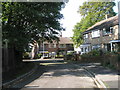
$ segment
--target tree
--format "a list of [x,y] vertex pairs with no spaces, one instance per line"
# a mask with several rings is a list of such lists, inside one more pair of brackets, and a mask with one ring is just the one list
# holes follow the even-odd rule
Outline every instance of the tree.
[[59,21],[63,16],[60,12],[61,9],[63,8],[64,4],[63,2],[26,2],[1,2],[2,8],[2,38],[3,44],[2,44],[4,47],[4,41],[7,40],[8,42],[8,48],[11,48],[15,52],[13,56],[15,57],[15,64],[16,66],[22,63],[22,53],[24,53],[28,47],[29,43],[32,43],[35,39],[35,41],[46,40],[50,41],[54,40],[58,40],[58,37],[59,31],[63,30],[63,29],[60,24]]
[[2,18],[3,40],[3,42],[5,38],[6,39],[9,41],[9,47],[13,47],[13,46],[17,49],[15,50],[22,51],[23,53],[24,49],[28,46],[28,43],[32,42],[35,40],[37,41],[43,39],[44,37],[44,39],[49,41],[57,38],[59,33],[57,33],[63,29],[60,24],[59,21],[63,16],[64,15],[60,14],[60,11],[64,5],[64,3],[62,2],[53,2],[55,3],[50,2],[45,3],[39,2],[41,3],[35,2],[2,2]]
[[81,45],[80,44],[84,43],[83,42],[83,38],[81,37],[83,37],[82,33],[87,29],[96,23],[100,21],[105,19],[105,15],[109,15],[111,17],[116,15],[115,11],[114,13],[113,7],[115,6],[115,3],[113,2],[84,2],[82,6],[80,6],[78,11],[82,17],[81,21],[75,25],[74,29],[73,30],[74,33],[72,38],[74,43],[77,47]]

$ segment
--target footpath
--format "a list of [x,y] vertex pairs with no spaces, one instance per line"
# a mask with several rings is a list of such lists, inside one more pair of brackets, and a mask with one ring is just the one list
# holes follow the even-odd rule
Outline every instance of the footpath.
[[107,68],[100,65],[100,63],[91,63],[87,64],[81,64],[81,66],[82,66],[91,73],[94,74],[95,78],[97,78],[97,79],[100,83],[102,80],[102,82],[105,86],[107,88],[116,90],[120,89],[120,76],[117,71],[112,70]]

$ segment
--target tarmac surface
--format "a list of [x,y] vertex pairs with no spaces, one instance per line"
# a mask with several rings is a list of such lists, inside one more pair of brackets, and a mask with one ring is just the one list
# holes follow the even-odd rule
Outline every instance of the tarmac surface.
[[[93,74],[95,79],[99,82],[102,82],[102,85],[103,83],[106,89],[119,90],[120,86],[119,84],[120,80],[118,72],[104,67],[99,64],[101,63],[86,63],[82,64],[76,63],[78,64],[72,63],[67,63],[62,59],[57,59],[52,60],[45,59],[47,60],[33,60],[32,62],[36,63],[38,66],[38,67],[35,72],[35,73],[26,78],[20,82],[15,84],[10,87],[15,88],[19,88],[23,89],[30,88],[91,88],[93,89],[98,88],[98,87],[95,82],[92,78],[85,70],[85,69],[89,72]],[[26,61],[24,62],[29,62],[27,61]]]
[[[83,69],[77,66],[75,65],[77,64],[69,64],[62,62],[59,62],[55,63],[44,63],[40,64],[39,68],[37,69],[35,74],[34,74],[28,78],[26,78],[26,80],[21,81],[23,82],[18,83],[11,88],[19,88],[23,89],[28,88],[94,88],[92,89],[97,88],[97,86],[94,81],[88,73]],[[43,71],[42,73],[40,72]]]

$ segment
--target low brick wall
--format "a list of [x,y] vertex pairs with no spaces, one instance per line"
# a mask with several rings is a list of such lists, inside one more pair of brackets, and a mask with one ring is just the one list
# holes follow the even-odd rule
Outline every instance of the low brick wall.
[[116,54],[117,55],[111,55],[113,54],[109,55],[105,54],[100,56],[85,56],[87,57],[83,56],[78,55],[80,54],[76,54],[74,55],[66,55],[64,58],[64,60],[71,60],[78,61],[82,63],[101,63],[103,65],[112,67],[117,70],[120,71],[120,55]]

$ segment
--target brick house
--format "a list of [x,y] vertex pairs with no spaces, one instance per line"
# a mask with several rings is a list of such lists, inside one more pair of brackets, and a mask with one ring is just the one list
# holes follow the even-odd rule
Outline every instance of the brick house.
[[81,52],[81,53],[85,53],[90,51],[94,49],[101,49],[103,51],[116,51],[118,50],[118,46],[120,46],[120,33],[118,20],[118,16],[113,16],[115,17],[111,17],[101,21],[95,24],[89,28],[84,32],[83,33],[84,38],[84,42],[81,46],[80,44]]
[[50,56],[52,54],[58,55],[56,54],[63,55],[65,54],[69,51],[74,51],[73,43],[71,39],[72,38],[66,37],[60,37],[59,39],[60,41],[59,42],[53,41],[53,43],[45,42],[41,44],[40,45],[40,50],[38,51],[42,52],[45,51],[43,52],[48,52]]

